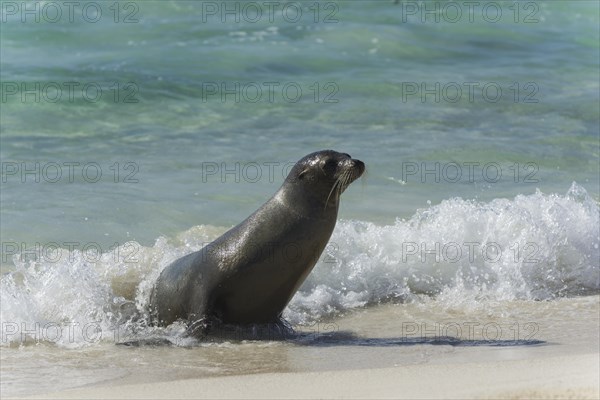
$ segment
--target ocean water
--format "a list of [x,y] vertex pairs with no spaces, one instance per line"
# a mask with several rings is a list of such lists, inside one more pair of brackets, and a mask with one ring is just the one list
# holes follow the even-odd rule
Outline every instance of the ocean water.
[[[27,394],[69,386],[67,375],[78,385],[130,376],[130,352],[113,343],[133,337],[161,337],[186,346],[200,346],[180,339],[181,326],[160,330],[148,326],[144,317],[150,291],[160,271],[173,260],[199,248],[248,216],[278,189],[291,165],[307,153],[326,148],[346,152],[366,163],[368,173],[343,193],[338,225],[325,252],[283,315],[298,330],[333,321],[359,334],[365,322],[380,324],[366,335],[400,329],[404,307],[419,309],[411,320],[431,320],[440,308],[464,322],[508,315],[522,328],[534,314],[544,342],[557,337],[562,318],[545,316],[544,309],[576,320],[597,309],[600,286],[600,77],[600,7],[596,1],[481,2],[474,9],[464,2],[358,1],[285,2],[273,8],[261,2],[142,1],[132,2],[80,2],[71,9],[61,1],[1,2],[0,68],[1,248],[2,394]],[[227,364],[240,357],[297,352],[294,360],[310,365],[312,346],[246,343],[236,350],[225,344],[211,346],[192,368],[175,356],[167,358],[181,378],[188,367],[202,376],[253,371],[257,364]],[[187,349],[168,347],[137,355],[139,363]],[[43,360],[58,369],[41,378],[30,371]],[[102,363],[119,367],[102,369],[88,360],[102,352]],[[161,375],[149,366],[146,376]]]

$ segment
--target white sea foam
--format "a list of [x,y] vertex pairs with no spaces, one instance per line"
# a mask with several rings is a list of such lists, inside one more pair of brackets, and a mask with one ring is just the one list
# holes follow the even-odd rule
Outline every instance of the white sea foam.
[[340,221],[325,254],[286,310],[286,317],[294,322],[303,322],[326,314],[389,300],[406,301],[427,295],[441,302],[468,305],[474,301],[527,299],[548,299],[596,292],[600,288],[599,211],[598,204],[588,196],[584,188],[574,183],[565,196],[537,192],[531,195],[520,195],[512,200],[498,199],[485,203],[454,198],[420,211],[407,221],[399,220],[393,225],[381,226],[366,222]]
[[[410,220],[398,220],[393,225],[381,226],[361,221],[340,221],[324,254],[284,313],[284,317],[294,324],[309,323],[325,316],[386,301],[402,302],[425,298],[444,307],[468,307],[489,301],[553,299],[597,292],[600,288],[600,220],[598,203],[587,194],[584,188],[574,183],[566,195],[536,193],[517,196],[513,199],[496,199],[488,203],[454,198],[419,211]],[[15,271],[3,276],[1,282],[2,345],[41,340],[68,347],[90,345],[102,340],[114,340],[116,335],[145,332],[175,336],[183,330],[179,325],[160,330],[148,326],[147,309],[151,288],[164,267],[177,258],[201,248],[203,244],[217,237],[225,228],[197,226],[171,240],[161,237],[149,248],[132,242],[94,258],[78,251],[62,251],[60,258],[52,262],[15,260]]]

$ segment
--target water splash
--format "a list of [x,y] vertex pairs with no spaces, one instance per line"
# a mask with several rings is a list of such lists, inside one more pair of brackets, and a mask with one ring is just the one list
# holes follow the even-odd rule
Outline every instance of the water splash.
[[518,195],[513,200],[499,199],[484,203],[458,198],[448,199],[437,205],[419,211],[409,220],[397,220],[394,225],[382,226],[360,221],[340,221],[324,256],[290,304],[284,315],[294,323],[307,322],[330,314],[384,301],[413,301],[427,295],[442,304],[471,308],[477,301],[542,300],[597,292],[600,288],[599,207],[582,186],[573,183],[566,195],[536,193],[531,195]]
[[[517,196],[513,199],[496,199],[488,203],[454,198],[418,211],[410,220],[397,220],[393,225],[381,226],[362,221],[340,221],[320,261],[284,312],[284,317],[294,324],[310,323],[326,316],[382,302],[401,302],[425,299],[435,305],[466,310],[491,301],[551,299],[599,292],[600,286],[599,206],[580,185],[574,183],[565,195],[537,193]],[[225,227],[197,226],[172,239],[161,237],[149,248],[132,241],[99,256],[64,250],[51,262],[14,258],[15,270],[1,277],[0,288],[2,331],[2,346],[20,345],[42,341],[66,347],[92,346],[101,341],[120,341],[130,336],[178,338],[185,329],[180,323],[160,329],[149,325],[147,308],[152,286],[162,270],[174,260],[201,247],[225,231]]]

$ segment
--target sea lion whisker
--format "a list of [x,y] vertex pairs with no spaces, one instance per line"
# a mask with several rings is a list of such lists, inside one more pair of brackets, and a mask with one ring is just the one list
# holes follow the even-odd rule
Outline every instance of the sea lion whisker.
[[336,188],[336,193],[338,200],[345,189],[347,171],[343,171],[341,175],[339,176],[338,181],[339,183]]
[[344,182],[344,188],[347,188],[352,182],[354,174],[353,170],[348,170],[346,173],[346,178]]
[[340,197],[344,190],[348,187],[352,172],[351,170],[347,170],[343,171],[340,177],[341,183],[339,187],[338,188],[338,197],[339,195]]
[[339,185],[340,181],[340,177],[338,177],[332,186],[332,187],[329,193],[325,202],[325,208],[326,208],[329,201],[331,195],[338,185]]
[[348,172],[350,171],[344,171],[341,176],[342,182],[338,189],[338,197],[341,196],[342,192],[346,189],[348,180]]
[[344,190],[348,187],[352,180],[353,172],[352,170],[348,170],[343,172],[343,190]]

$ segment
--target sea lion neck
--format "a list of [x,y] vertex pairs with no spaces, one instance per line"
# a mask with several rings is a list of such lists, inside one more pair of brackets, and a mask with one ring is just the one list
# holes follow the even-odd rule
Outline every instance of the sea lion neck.
[[327,200],[327,196],[306,188],[302,184],[285,182],[274,196],[279,200],[281,204],[295,212],[305,215],[321,216],[325,216],[332,213],[337,217],[339,202],[339,198],[332,196]]

